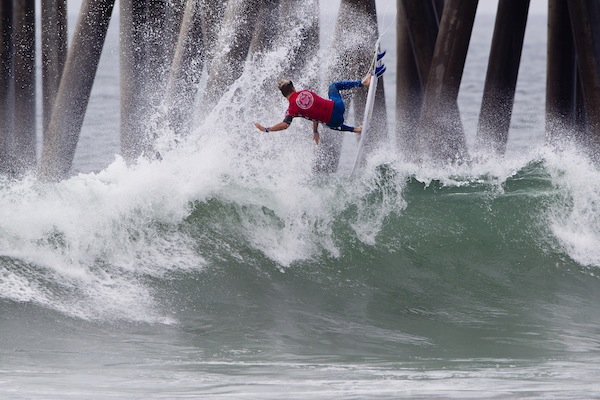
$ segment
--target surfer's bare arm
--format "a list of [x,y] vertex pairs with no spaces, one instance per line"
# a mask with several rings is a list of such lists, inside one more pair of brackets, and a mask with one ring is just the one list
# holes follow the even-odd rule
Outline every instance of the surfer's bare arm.
[[318,144],[320,136],[319,138],[318,126],[318,122],[314,121],[313,122],[313,134],[314,134],[313,138],[316,144]]
[[276,124],[270,127],[266,127],[258,123],[255,123],[256,128],[263,132],[267,132],[278,131],[284,130],[288,128],[290,124],[284,121],[281,122]]

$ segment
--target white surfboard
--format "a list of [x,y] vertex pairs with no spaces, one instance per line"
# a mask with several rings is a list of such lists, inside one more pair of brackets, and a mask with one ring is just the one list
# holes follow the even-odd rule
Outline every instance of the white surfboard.
[[375,45],[375,52],[373,60],[371,64],[371,68],[369,72],[372,74],[365,107],[362,125],[362,131],[358,145],[358,152],[351,172],[351,176],[354,175],[362,161],[365,145],[365,143],[368,139],[370,123],[374,106],[375,97],[377,89],[378,78],[375,74],[375,68],[382,65],[382,60],[377,60],[377,57],[380,52],[380,41],[378,40]]

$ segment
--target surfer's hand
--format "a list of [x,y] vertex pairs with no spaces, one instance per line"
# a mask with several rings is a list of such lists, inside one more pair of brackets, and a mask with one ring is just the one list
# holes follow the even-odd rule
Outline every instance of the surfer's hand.
[[316,144],[319,144],[319,141],[320,137],[318,132],[314,132],[313,138]]
[[360,134],[362,133],[362,126],[361,126],[354,128],[354,132]]
[[266,132],[266,128],[260,124],[258,123],[254,123],[255,127],[261,131],[264,132]]

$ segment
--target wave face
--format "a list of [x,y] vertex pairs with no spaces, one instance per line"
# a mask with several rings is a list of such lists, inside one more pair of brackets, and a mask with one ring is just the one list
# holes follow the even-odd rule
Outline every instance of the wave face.
[[[589,320],[598,317],[600,249],[599,174],[597,167],[576,151],[541,149],[520,159],[496,161],[451,168],[428,167],[404,163],[383,152],[373,154],[357,179],[350,179],[343,171],[336,175],[314,175],[310,166],[311,144],[296,145],[293,138],[282,136],[267,145],[265,136],[246,136],[246,143],[238,136],[228,141],[206,138],[201,147],[173,150],[160,161],[145,161],[129,167],[119,160],[100,173],[80,175],[60,183],[44,184],[33,180],[3,181],[0,202],[0,291],[4,310],[26,303],[88,321],[124,321],[172,324],[202,330],[216,342],[243,343],[249,350],[272,351],[295,349],[316,354],[360,354],[384,357],[402,355],[435,357],[439,352],[475,357],[534,357],[595,348],[594,327]],[[252,156],[242,157],[249,140],[254,142]]]

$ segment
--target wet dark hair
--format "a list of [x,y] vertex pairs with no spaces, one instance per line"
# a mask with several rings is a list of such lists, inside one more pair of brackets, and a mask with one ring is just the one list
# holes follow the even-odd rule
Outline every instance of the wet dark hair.
[[294,92],[294,88],[293,83],[291,80],[282,79],[281,81],[280,79],[278,86],[283,96],[286,97],[292,93]]

